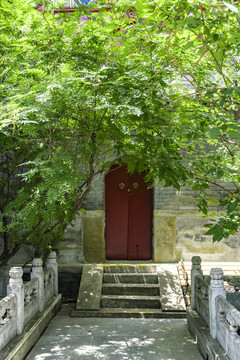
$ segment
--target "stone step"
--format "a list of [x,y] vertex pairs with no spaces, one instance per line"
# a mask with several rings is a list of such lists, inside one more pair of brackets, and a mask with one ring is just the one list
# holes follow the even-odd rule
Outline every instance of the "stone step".
[[130,283],[137,284],[157,284],[158,282],[158,277],[156,274],[146,273],[112,273],[104,273],[103,276],[103,283],[125,283],[132,284]]
[[157,284],[128,284],[116,283],[114,284],[110,283],[106,283],[102,285],[102,294],[105,295],[129,295],[150,296],[159,296],[159,285]]
[[110,318],[142,318],[140,319],[149,318],[166,318],[173,319],[186,318],[186,312],[165,312],[160,309],[141,309],[119,308],[117,309],[113,308],[103,308],[98,311],[83,311],[73,310],[71,313],[71,317],[83,317],[81,318],[87,317]]
[[157,271],[157,266],[155,265],[148,265],[142,264],[138,265],[120,264],[118,265],[115,264],[111,265],[104,265],[104,273],[156,273]]
[[120,308],[143,309],[147,308],[156,309],[160,309],[161,307],[160,300],[158,296],[140,296],[108,295],[102,295],[101,298],[101,308]]

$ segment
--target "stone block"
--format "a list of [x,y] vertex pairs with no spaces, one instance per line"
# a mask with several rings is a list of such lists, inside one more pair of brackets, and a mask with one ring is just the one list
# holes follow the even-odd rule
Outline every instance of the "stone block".
[[179,281],[178,273],[176,264],[161,264],[163,265],[158,265],[157,270],[158,275],[159,279],[160,295],[161,306],[163,311],[186,311],[182,290]]
[[174,262],[176,256],[175,252],[176,246],[176,221],[174,217],[169,217],[159,216],[158,211],[154,211],[154,221],[153,219],[154,227],[153,243],[154,253],[154,262]]
[[105,224],[105,212],[102,210],[98,210],[94,211],[87,211],[86,215],[82,216],[83,224],[83,232],[84,254],[85,260],[88,262],[100,262],[105,260],[105,236],[104,232]]
[[103,271],[103,267],[99,266],[89,265],[84,265],[83,267],[82,274],[79,291],[76,307],[76,310],[99,310],[100,308],[101,293],[102,285]]

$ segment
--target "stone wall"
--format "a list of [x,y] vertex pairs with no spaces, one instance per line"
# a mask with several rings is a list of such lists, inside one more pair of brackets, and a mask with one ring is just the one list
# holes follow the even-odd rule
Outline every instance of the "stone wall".
[[[159,186],[155,186],[153,193],[153,202],[154,206],[153,217],[153,262],[176,262],[182,259],[189,261],[193,255],[204,255],[205,261],[238,261],[240,254],[240,235],[238,234],[218,243],[212,243],[212,237],[205,235],[206,229],[203,225],[208,221],[198,212],[196,199],[199,195],[185,186],[179,191],[171,187],[166,188]],[[69,226],[66,231],[64,240],[59,243],[56,248],[59,266],[61,293],[64,288],[68,298],[74,298],[76,295],[83,263],[88,262],[92,262],[96,263],[105,261],[105,188],[104,177],[99,177],[95,182],[92,190],[83,205],[86,210],[86,214],[83,214],[73,223],[74,227]],[[11,261],[11,265],[19,265],[24,263],[33,256],[31,253],[20,251]],[[209,197],[217,192],[213,187],[208,190]],[[216,204],[213,204],[212,210],[217,211]],[[220,190],[219,195],[224,195]]]
[[[185,186],[179,191],[171,187],[166,188],[157,186],[154,189],[153,233],[153,262],[176,262],[182,259],[189,261],[193,255],[204,255],[205,261],[237,261],[240,254],[240,234],[232,236],[228,239],[219,243],[212,243],[212,237],[205,235],[206,229],[204,225],[207,221],[198,211],[196,199],[198,198],[198,194]],[[87,211],[86,215],[81,215],[83,232],[81,233],[82,239],[82,245],[75,248],[74,255],[79,257],[78,262],[101,262],[105,261],[105,224],[104,177],[100,177],[95,183],[93,189],[84,203],[84,207]],[[79,228],[71,228],[71,235],[66,242],[63,242],[59,245],[64,256],[58,262],[68,262],[71,247],[79,241]],[[216,192],[216,188],[212,187],[207,192],[209,197],[213,196]],[[212,210],[217,212],[218,210],[216,203],[212,205]],[[218,191],[219,195],[223,196],[224,192]]]

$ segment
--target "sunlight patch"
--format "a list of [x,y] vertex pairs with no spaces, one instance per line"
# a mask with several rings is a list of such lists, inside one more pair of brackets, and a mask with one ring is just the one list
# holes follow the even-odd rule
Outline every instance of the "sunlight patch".
[[44,360],[48,357],[52,356],[52,354],[48,353],[43,353],[45,354],[37,355],[35,358],[35,360]]
[[99,347],[95,346],[86,345],[76,349],[75,348],[75,352],[79,355],[93,355],[98,358],[104,358],[105,356],[105,355],[100,353],[99,351]]

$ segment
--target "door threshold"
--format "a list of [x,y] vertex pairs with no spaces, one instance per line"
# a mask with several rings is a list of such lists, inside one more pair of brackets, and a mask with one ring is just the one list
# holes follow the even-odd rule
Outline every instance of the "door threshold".
[[150,260],[106,260],[102,263],[111,264],[140,264],[144,263],[151,264],[155,264],[155,263],[152,259]]

